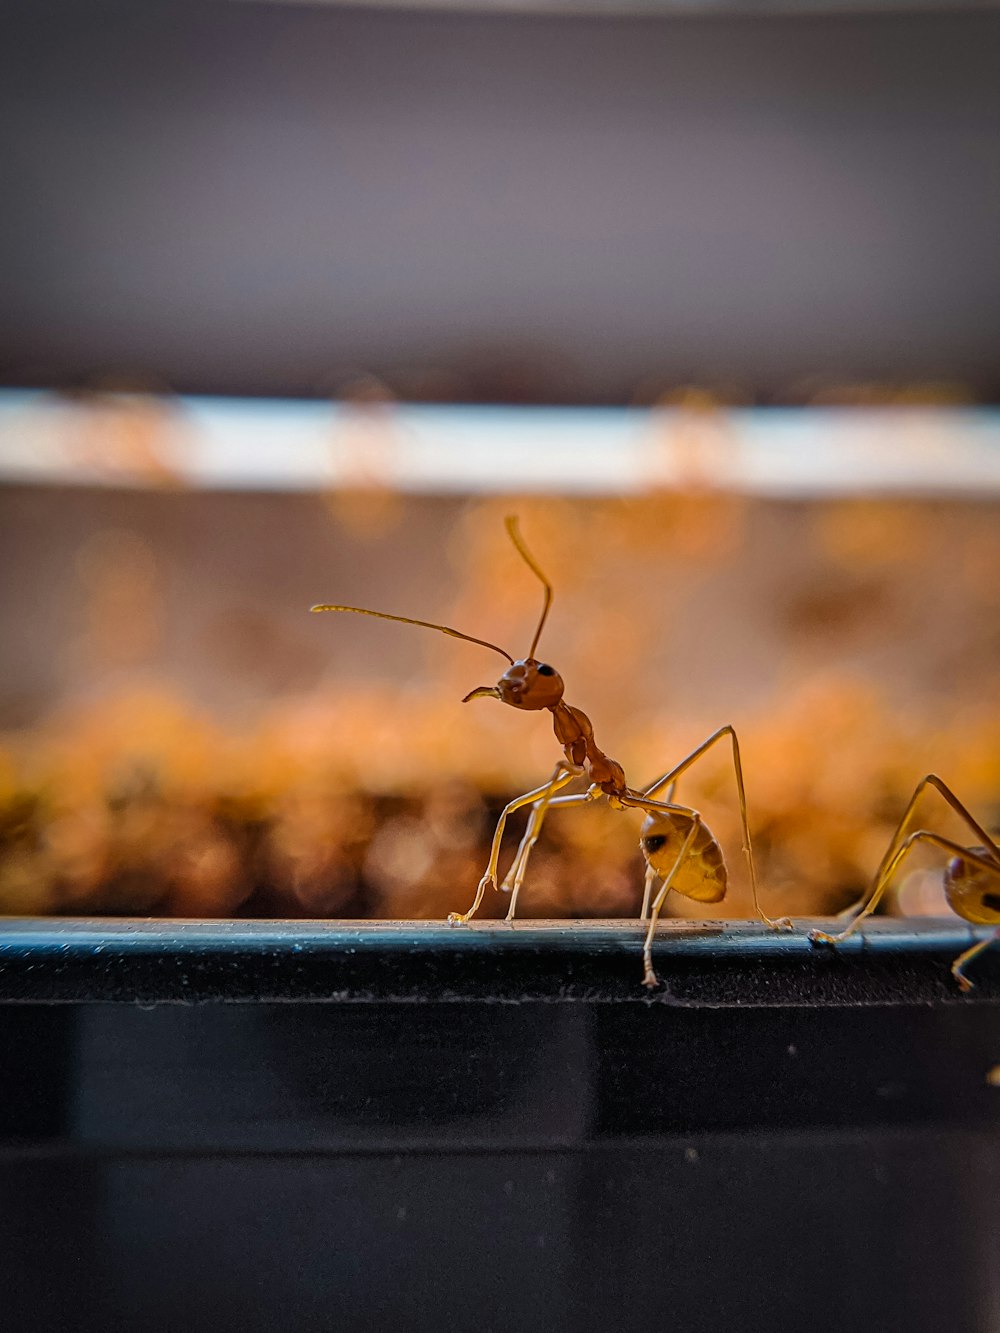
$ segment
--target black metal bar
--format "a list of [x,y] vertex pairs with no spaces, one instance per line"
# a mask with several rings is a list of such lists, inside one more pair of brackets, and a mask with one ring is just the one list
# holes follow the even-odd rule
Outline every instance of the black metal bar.
[[794,1333],[876,1328],[891,1333],[979,1333],[995,1326],[1000,1096],[992,1081],[1000,1053],[1000,947],[974,962],[975,991],[961,996],[948,968],[975,935],[959,921],[872,922],[837,951],[809,945],[805,923],[780,936],[750,923],[666,923],[653,954],[665,987],[651,996],[641,987],[641,934],[636,922],[489,924],[453,929],[439,923],[6,920],[0,931],[0,1145],[0,1275],[6,1329],[98,1333],[141,1326],[148,1333],[271,1333],[275,1329],[584,1333],[669,1325],[696,1333]]
[[907,921],[877,919],[835,949],[809,943],[809,922],[798,923],[795,932],[772,932],[754,922],[663,922],[653,951],[662,986],[652,993],[641,987],[641,929],[637,921],[486,923],[454,927],[435,922],[83,920],[8,918],[0,924],[0,1002],[78,1002],[325,1001],[329,1002],[530,1001],[763,1007],[948,1003],[977,1004],[1000,1001],[1000,949],[987,951],[973,964],[974,991],[962,996],[949,972],[953,958],[988,931],[976,931],[955,919]]

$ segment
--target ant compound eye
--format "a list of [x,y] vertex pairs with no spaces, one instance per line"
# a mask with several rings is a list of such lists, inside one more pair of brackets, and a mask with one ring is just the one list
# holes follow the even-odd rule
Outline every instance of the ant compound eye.
[[549,676],[553,676],[555,673],[554,668],[547,664],[539,664],[537,668],[538,675]]
[[660,850],[666,844],[667,840],[666,835],[651,835],[642,840],[643,849],[648,853],[654,853]]

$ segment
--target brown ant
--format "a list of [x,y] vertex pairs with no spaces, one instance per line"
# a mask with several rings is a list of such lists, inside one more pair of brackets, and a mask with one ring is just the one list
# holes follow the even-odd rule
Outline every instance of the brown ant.
[[[816,943],[836,945],[855,932],[864,919],[874,911],[905,858],[921,842],[951,854],[944,872],[944,890],[949,905],[956,914],[972,924],[998,926],[992,935],[978,941],[954,960],[950,969],[961,990],[965,993],[974,987],[963,971],[968,963],[1000,938],[1000,849],[946,784],[937,775],[929,774],[918,783],[876,872],[871,891],[857,916],[846,929],[835,935],[814,929],[808,938]],[[964,822],[978,841],[978,845],[967,847],[927,829],[909,830],[918,801],[927,787],[933,787]]]
[[[791,928],[789,919],[771,920],[759,906],[757,873],[752,850],[739,744],[732,726],[721,727],[679,763],[646,788],[634,789],[627,784],[623,766],[598,748],[591,721],[583,711],[565,702],[563,679],[553,667],[534,656],[552,602],[553,588],[522,540],[515,517],[508,517],[504,524],[514,547],[544,587],[543,607],[527,656],[517,660],[497,645],[437,623],[352,606],[320,604],[310,610],[352,612],[425,627],[487,647],[505,657],[510,664],[495,686],[479,686],[464,697],[463,702],[487,696],[524,711],[551,711],[555,735],[564,752],[547,783],[507,803],[498,821],[487,867],[468,912],[449,914],[451,924],[467,922],[479,909],[487,886],[511,892],[507,921],[512,922],[528,859],[549,808],[583,805],[605,796],[613,809],[635,808],[646,813],[639,841],[647,865],[641,919],[649,921],[644,944],[644,984],[649,988],[658,984],[651,960],[652,942],[660,912],[670,889],[698,902],[720,902],[728,888],[728,876],[722,849],[697,810],[673,802],[677,780],[718,741],[730,737],[742,827],[742,844],[749,872],[754,908],[761,921],[773,928]],[[531,806],[527,827],[503,885],[497,885],[498,863],[507,817],[524,806]],[[559,797],[556,793],[582,774],[590,780],[586,792]],[[650,902],[657,877],[663,882],[654,900]],[[654,799],[665,790],[666,800]]]

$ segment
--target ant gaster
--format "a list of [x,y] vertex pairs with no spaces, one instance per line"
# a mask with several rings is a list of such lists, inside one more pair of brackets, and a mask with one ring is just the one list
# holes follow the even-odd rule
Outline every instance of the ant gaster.
[[[731,741],[743,836],[743,850],[747,860],[755,912],[771,928],[791,928],[787,917],[775,922],[759,906],[757,874],[751,844],[738,740],[731,725],[719,729],[678,764],[646,788],[633,790],[627,783],[623,767],[598,747],[591,721],[582,710],[565,702],[563,679],[551,665],[537,660],[535,653],[553,599],[551,585],[522,540],[515,516],[505,519],[506,530],[518,553],[544,586],[544,599],[541,614],[527,656],[516,660],[500,646],[440,624],[353,606],[322,604],[310,608],[314,611],[352,612],[425,627],[486,647],[505,657],[510,664],[495,686],[479,686],[464,697],[463,702],[487,696],[524,711],[549,710],[563,754],[548,782],[508,803],[498,821],[487,867],[468,912],[449,914],[449,923],[466,923],[479,909],[487,886],[511,892],[507,921],[512,921],[529,857],[549,808],[582,805],[604,796],[614,809],[634,808],[646,812],[639,841],[647,866],[641,920],[649,919],[644,944],[644,985],[658,985],[651,959],[652,942],[661,909],[670,889],[696,901],[715,902],[724,898],[729,882],[722,850],[697,811],[673,802],[678,778],[716,743],[728,736]],[[531,806],[527,827],[503,884],[497,884],[498,863],[507,817],[524,806]],[[589,780],[586,792],[557,796],[573,779],[585,775]],[[658,894],[650,903],[656,878],[663,880]],[[666,791],[666,801],[654,799]]]

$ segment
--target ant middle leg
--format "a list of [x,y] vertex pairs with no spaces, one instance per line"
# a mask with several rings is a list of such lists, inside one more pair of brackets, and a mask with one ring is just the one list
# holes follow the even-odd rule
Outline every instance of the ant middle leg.
[[[567,796],[542,797],[532,808],[528,823],[513,862],[500,887],[503,892],[512,892],[513,896],[506,920],[513,920],[517,893],[524,878],[528,859],[540,833],[542,823],[549,809],[556,808],[576,807],[591,803],[605,793],[594,783],[586,792]],[[655,872],[647,865],[644,886],[644,893],[640,919],[644,920],[648,917],[653,884],[656,878]],[[666,805],[673,805],[674,795],[677,784],[676,780],[670,782],[665,798]]]
[[740,812],[742,835],[742,845],[748,868],[754,909],[761,921],[773,929],[793,930],[793,922],[787,917],[772,920],[760,906],[758,877],[752,848],[744,780],[738,739],[734,728],[727,724],[716,731],[679,763],[638,794],[647,798],[652,797],[663,788],[676,783],[680,776],[701,758],[718,742],[727,736],[731,739],[733,764]]

